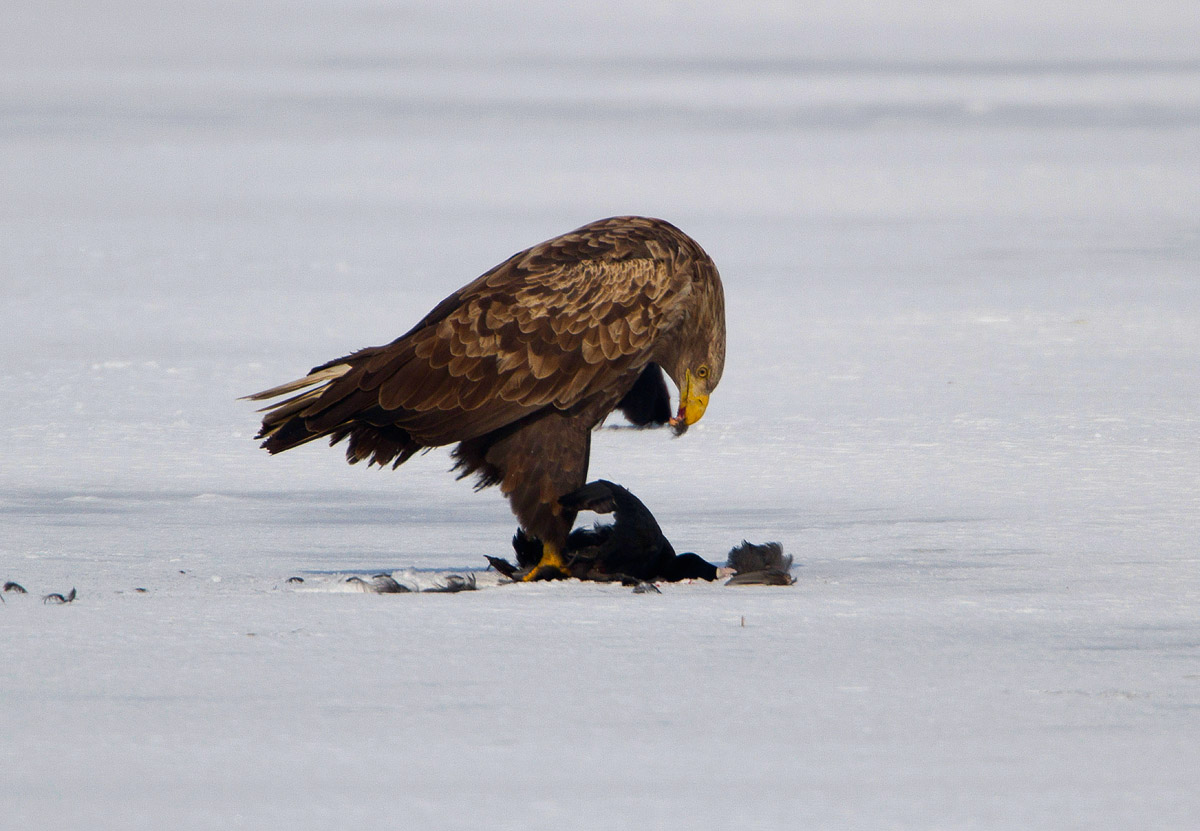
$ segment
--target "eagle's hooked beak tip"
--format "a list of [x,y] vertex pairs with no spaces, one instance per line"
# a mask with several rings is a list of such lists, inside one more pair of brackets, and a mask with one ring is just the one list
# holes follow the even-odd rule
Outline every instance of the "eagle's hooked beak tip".
[[676,437],[683,435],[687,431],[689,424],[686,418],[685,408],[681,406],[676,416],[669,419],[668,424],[672,429]]

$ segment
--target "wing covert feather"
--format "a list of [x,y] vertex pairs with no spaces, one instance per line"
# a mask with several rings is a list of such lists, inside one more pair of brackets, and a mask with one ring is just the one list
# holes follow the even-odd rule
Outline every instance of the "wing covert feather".
[[[376,391],[378,405],[396,414],[395,422],[424,442],[460,441],[520,418],[549,403],[565,410],[650,361],[656,337],[674,318],[672,304],[687,293],[688,281],[676,278],[668,262],[645,258],[619,260],[565,261],[530,255],[523,261],[510,260],[457,293],[458,304],[439,319],[372,357],[358,381],[365,392]],[[415,416],[429,412],[441,413],[440,422]],[[446,418],[461,409],[463,417]]]

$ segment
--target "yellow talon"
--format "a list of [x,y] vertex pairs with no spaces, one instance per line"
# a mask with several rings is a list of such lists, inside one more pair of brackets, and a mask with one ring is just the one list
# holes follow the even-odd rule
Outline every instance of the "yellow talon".
[[[567,565],[557,547],[549,543],[543,543],[543,549],[541,557],[537,565],[521,578],[524,583],[540,579],[552,579],[568,576]],[[545,573],[544,570],[551,572],[553,577]]]

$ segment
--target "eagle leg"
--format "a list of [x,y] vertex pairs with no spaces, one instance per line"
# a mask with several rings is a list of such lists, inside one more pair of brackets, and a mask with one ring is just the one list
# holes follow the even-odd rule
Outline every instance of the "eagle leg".
[[578,509],[560,504],[559,498],[578,489],[586,482],[592,428],[613,405],[613,400],[588,400],[583,406],[565,411],[547,407],[502,429],[460,443],[453,453],[460,475],[477,474],[480,488],[497,483],[507,497],[524,533],[541,543],[540,557],[522,579],[528,581],[570,577],[571,571],[564,555]]

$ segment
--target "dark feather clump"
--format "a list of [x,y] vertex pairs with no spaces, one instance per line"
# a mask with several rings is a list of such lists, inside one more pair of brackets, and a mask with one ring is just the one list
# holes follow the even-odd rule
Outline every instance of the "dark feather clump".
[[[539,563],[542,555],[543,547],[542,542],[526,533],[523,529],[519,528],[512,539],[512,546],[517,558],[517,565],[521,568],[531,568]],[[496,562],[491,564],[496,568]],[[489,558],[490,563],[494,558]],[[504,573],[500,568],[496,569]]]
[[735,573],[725,585],[790,585],[795,582],[790,573],[793,561],[792,555],[784,555],[780,542],[770,542],[763,544],[753,544],[743,540],[742,544],[729,551],[728,567],[733,568]]

